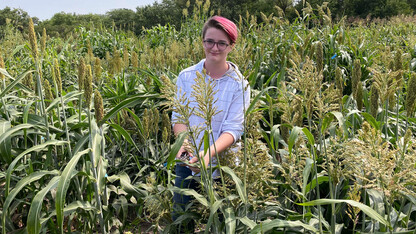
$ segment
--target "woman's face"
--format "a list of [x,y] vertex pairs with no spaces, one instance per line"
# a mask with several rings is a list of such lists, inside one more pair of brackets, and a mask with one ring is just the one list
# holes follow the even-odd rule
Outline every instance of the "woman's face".
[[[208,28],[203,39],[204,43],[203,43],[206,60],[210,62],[217,63],[226,62],[227,54],[231,51],[233,47],[234,46],[230,44],[230,41],[226,33],[222,30],[213,27],[209,28]],[[218,48],[222,46],[217,43],[223,44],[224,47],[224,43],[227,45],[225,49],[221,50],[223,48]],[[214,42],[215,42],[212,48],[211,47],[210,49],[208,44],[212,44],[213,41]],[[207,41],[212,42],[211,43],[207,43]]]

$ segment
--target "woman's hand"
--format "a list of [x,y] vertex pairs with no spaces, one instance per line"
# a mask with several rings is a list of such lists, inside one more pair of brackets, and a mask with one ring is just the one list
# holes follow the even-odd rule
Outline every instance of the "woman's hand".
[[[208,152],[207,153],[205,156],[203,151],[202,151],[200,152],[199,153],[199,157],[204,160],[204,164],[206,168],[209,165],[210,159]],[[201,169],[198,167],[193,166],[189,165],[188,166],[190,170],[191,170],[195,173],[199,173]],[[189,162],[189,164],[194,164],[198,162],[198,157],[193,157]],[[202,162],[201,164],[201,168],[203,166]]]
[[185,140],[179,150],[176,156],[176,160],[177,159],[184,161],[184,159],[183,154],[187,154],[186,157],[187,158],[186,161],[187,161],[192,157],[192,153],[190,153],[189,146],[189,144],[187,140],[185,138]]

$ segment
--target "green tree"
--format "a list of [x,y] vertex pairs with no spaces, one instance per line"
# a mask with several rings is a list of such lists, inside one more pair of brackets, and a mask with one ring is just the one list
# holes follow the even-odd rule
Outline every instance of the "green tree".
[[[28,13],[23,10],[19,8],[15,9],[11,9],[10,7],[5,7],[4,9],[0,10],[0,26],[5,26],[7,22],[8,23],[11,23],[13,26],[21,31],[24,29],[28,28],[28,24],[30,16],[29,17]],[[37,17],[32,18],[32,19],[35,25],[39,21]]]
[[110,19],[107,19],[114,23],[117,28],[128,29],[133,29],[134,25],[134,22],[136,14],[133,10],[127,9],[115,9],[106,13],[106,16]]

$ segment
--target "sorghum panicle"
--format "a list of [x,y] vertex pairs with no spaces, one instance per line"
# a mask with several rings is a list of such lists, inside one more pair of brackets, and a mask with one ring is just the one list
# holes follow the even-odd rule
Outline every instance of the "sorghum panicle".
[[[2,56],[0,53],[0,68],[5,69],[5,64]],[[0,79],[2,80],[6,79],[5,78],[4,74],[0,73]]]
[[373,117],[376,118],[377,116],[379,104],[379,91],[374,83],[373,84],[371,87],[371,91],[370,89],[371,94],[370,99],[370,112]]
[[94,82],[97,84],[101,82],[102,68],[101,64],[101,60],[97,57],[95,58],[94,67]]
[[344,81],[342,75],[342,71],[340,67],[337,67],[335,72],[335,76],[336,88],[338,89],[338,93],[341,100],[342,101],[344,85]]
[[97,124],[103,119],[104,115],[103,99],[99,91],[96,89],[94,92],[94,102],[95,116]]
[[35,82],[34,84],[32,73],[29,73],[28,76],[27,74],[23,80],[23,84],[29,88],[33,90],[35,90]]
[[43,83],[45,91],[45,98],[48,100],[53,100],[54,98],[51,88],[51,86],[48,80],[46,78]]
[[90,105],[93,91],[93,83],[92,85],[93,78],[90,64],[86,65],[86,72],[84,82],[84,92],[87,108]]
[[405,105],[408,118],[412,116],[415,109],[416,93],[416,73],[412,73],[411,76],[408,81],[408,86],[406,100]]
[[123,68],[126,69],[129,67],[129,54],[127,46],[125,46],[123,50]]
[[138,54],[134,51],[133,51],[131,56],[131,60],[132,66],[135,70],[136,69],[139,67]]
[[30,46],[32,50],[32,54],[35,61],[37,60],[38,55],[37,40],[34,28],[34,26],[32,18],[29,18],[29,38]]
[[54,62],[54,66],[53,71],[54,69],[54,75],[55,81],[57,85],[58,89],[58,92],[62,94],[62,81],[60,72],[59,63],[57,59],[55,57]]
[[41,54],[43,54],[46,48],[46,41],[47,37],[46,30],[44,27],[43,30],[41,40],[41,45],[40,43],[41,49]]

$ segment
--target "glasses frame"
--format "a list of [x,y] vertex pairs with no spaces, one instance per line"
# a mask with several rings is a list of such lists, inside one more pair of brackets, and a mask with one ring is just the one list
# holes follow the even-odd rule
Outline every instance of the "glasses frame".
[[[229,46],[231,45],[223,41],[214,42],[216,41],[209,39],[207,40],[203,40],[204,45],[207,49],[211,49],[214,48],[215,44],[217,46],[218,50],[222,51],[226,49],[227,49],[228,45]],[[212,46],[208,46],[207,43],[212,43]],[[224,48],[220,48],[223,46],[225,45],[225,47]]]

